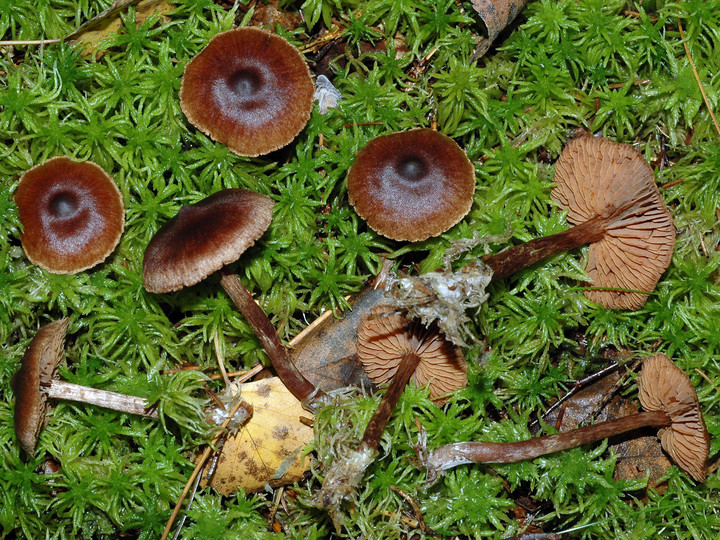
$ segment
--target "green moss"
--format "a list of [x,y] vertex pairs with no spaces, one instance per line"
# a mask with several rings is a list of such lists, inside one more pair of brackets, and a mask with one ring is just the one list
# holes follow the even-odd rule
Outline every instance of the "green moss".
[[[310,0],[280,4],[305,15],[296,31],[274,28],[299,46],[310,41],[321,27],[338,22],[340,46],[326,73],[343,95],[340,107],[323,116],[314,111],[308,125],[289,148],[255,160],[239,157],[190,126],[178,106],[179,79],[186,63],[216,34],[250,18],[254,1],[226,10],[209,0],[177,0],[168,20],[152,17],[137,26],[134,8],[123,15],[123,30],[102,42],[102,56],[87,59],[68,43],[0,50],[0,339],[6,344],[0,354],[0,500],[0,536],[80,538],[120,536],[159,537],[192,466],[189,455],[208,438],[200,410],[206,402],[204,381],[189,372],[168,376],[163,371],[181,362],[215,367],[214,338],[217,334],[229,369],[243,368],[266,359],[259,343],[213,278],[179,293],[152,296],[142,289],[141,260],[150,236],[178,209],[224,187],[241,187],[267,193],[276,201],[274,224],[235,269],[288,340],[324,309],[337,309],[377,271],[384,253],[396,254],[399,265],[435,270],[452,239],[500,234],[497,241],[476,247],[464,260],[567,227],[549,198],[554,162],[568,136],[580,127],[637,146],[657,166],[656,175],[679,232],[674,260],[642,310],[616,313],[591,304],[583,295],[583,249],[555,257],[491,287],[491,298],[472,319],[481,342],[467,351],[470,384],[440,409],[419,389],[407,390],[383,437],[379,457],[368,473],[345,525],[347,535],[394,538],[419,532],[407,501],[389,486],[398,486],[416,500],[428,526],[445,535],[502,537],[523,533],[527,524],[515,519],[516,498],[527,495],[538,505],[533,524],[548,532],[566,531],[579,537],[710,537],[718,531],[717,472],[698,486],[673,467],[667,474],[668,490],[644,494],[644,481],[613,481],[614,456],[601,444],[516,465],[461,467],[429,488],[412,459],[418,419],[428,431],[430,447],[464,439],[511,440],[528,436],[527,424],[577,379],[590,373],[603,346],[668,351],[698,387],[715,454],[719,451],[720,311],[719,256],[720,144],[684,51],[677,23],[679,17],[711,106],[718,110],[720,59],[718,47],[720,1],[533,1],[485,57],[472,62],[479,22],[469,2],[418,0]],[[458,140],[476,166],[478,184],[471,213],[442,237],[408,245],[384,239],[369,229],[348,204],[343,181],[358,149],[378,134],[430,125],[435,118],[441,131]],[[76,276],[57,276],[30,265],[19,244],[21,229],[12,195],[22,171],[62,153],[99,163],[120,185],[128,218],[120,245],[104,264]],[[71,321],[63,378],[112,390],[137,393],[159,403],[160,423],[79,405],[58,404],[41,435],[36,457],[21,457],[13,429],[14,398],[9,381],[38,325],[67,315]],[[267,494],[220,497],[205,488],[197,495],[184,536],[272,537],[266,518],[273,499]],[[0,38],[33,39],[61,37],[110,5],[110,0],[44,0],[32,3],[0,0]],[[323,469],[316,467],[316,474],[296,486],[277,516],[289,537],[326,538],[334,530],[327,516],[307,506]],[[348,433],[358,437],[380,397],[367,397],[328,409],[317,418],[315,447],[323,464],[339,422],[350,422]],[[586,354],[577,349],[576,333],[588,338]],[[61,465],[57,472],[41,474],[47,461]]]

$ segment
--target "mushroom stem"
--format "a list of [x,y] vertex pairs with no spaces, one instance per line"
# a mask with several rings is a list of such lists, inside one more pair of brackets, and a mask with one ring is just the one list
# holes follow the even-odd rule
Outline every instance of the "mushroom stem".
[[220,281],[226,292],[249,323],[260,340],[278,376],[291,393],[301,402],[307,403],[325,394],[313,385],[298,369],[290,358],[287,349],[283,345],[273,325],[265,313],[254,300],[249,290],[244,286],[236,275],[223,273]]
[[122,412],[153,418],[157,418],[158,414],[144,398],[93,388],[54,379],[47,388],[47,395],[51,398],[87,403]]
[[667,427],[671,425],[671,419],[665,412],[659,411],[643,412],[581,428],[567,432],[544,436],[514,443],[468,442],[454,443],[442,446],[431,452],[428,459],[428,469],[432,478],[439,472],[459,465],[471,463],[511,463],[534,458],[543,455],[565,450],[610,437],[615,436],[644,427]]
[[505,278],[544,259],[589,243],[597,242],[602,238],[606,230],[607,218],[597,215],[591,219],[567,230],[557,234],[532,240],[528,242],[511,247],[484,261],[493,270],[492,281]]
[[387,390],[380,404],[367,425],[360,446],[375,451],[378,447],[381,436],[405,388],[416,369],[420,360],[419,354],[413,352],[409,352],[403,355],[400,363],[390,385]]

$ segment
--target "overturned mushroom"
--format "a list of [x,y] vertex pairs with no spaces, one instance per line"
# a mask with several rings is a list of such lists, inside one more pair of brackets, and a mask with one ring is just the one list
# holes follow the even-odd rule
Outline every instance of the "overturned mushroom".
[[472,204],[475,185],[475,170],[465,153],[450,137],[429,129],[416,129],[377,137],[369,142],[358,154],[348,173],[347,180],[348,197],[358,214],[378,233],[395,240],[419,241],[441,234],[460,221],[469,211]]
[[214,36],[208,45],[186,66],[180,92],[181,107],[192,124],[215,140],[224,143],[234,152],[243,156],[256,156],[269,153],[290,143],[304,127],[309,119],[313,104],[314,86],[305,60],[301,53],[283,37],[257,28],[244,27],[232,30]]
[[493,279],[500,279],[548,257],[590,243],[587,271],[595,286],[610,289],[624,288],[628,290],[586,291],[589,298],[609,308],[639,309],[647,301],[647,292],[652,291],[671,260],[675,238],[675,232],[671,216],[665,205],[654,182],[653,171],[642,155],[630,145],[615,143],[599,137],[582,136],[568,143],[557,161],[554,180],[556,184],[551,194],[561,207],[569,210],[568,218],[575,226],[567,231],[512,247],[485,261],[493,269]]
[[75,162],[66,157],[55,157],[40,165],[31,168],[22,175],[14,196],[18,209],[19,217],[24,229],[20,240],[30,262],[50,272],[62,274],[73,274],[92,267],[101,262],[115,249],[124,228],[124,211],[122,197],[116,184],[101,167],[92,162]]
[[[644,359],[642,371],[637,379],[638,397],[647,411],[566,432],[513,443],[467,442],[449,444],[433,450],[426,459],[429,479],[434,480],[440,472],[463,464],[476,463],[512,463],[579,446],[646,427],[661,428],[659,433],[663,447],[682,470],[699,482],[704,481],[706,476],[706,463],[709,453],[709,437],[703,421],[696,393],[687,375],[681,370],[663,353]],[[424,454],[421,447],[419,454]]]
[[367,425],[362,439],[356,451],[336,462],[328,472],[322,488],[315,498],[316,505],[328,510],[337,524],[341,519],[338,511],[340,503],[352,495],[377,450],[381,436],[408,382],[413,378],[416,383],[429,385],[432,399],[441,400],[447,393],[463,388],[467,383],[467,367],[461,351],[442,336],[435,327],[425,329],[419,321],[411,321],[386,306],[379,306],[362,318],[358,331],[357,354],[371,380],[378,384],[389,380],[390,384],[377,409]]
[[157,413],[146,400],[142,398],[65,382],[57,379],[57,367],[63,356],[63,347],[69,321],[65,318],[48,324],[40,328],[24,355],[20,369],[12,376],[12,385],[16,398],[14,417],[16,433],[23,449],[31,455],[34,451],[38,436],[44,425],[48,406],[48,399],[60,399],[87,403],[122,412],[156,418]]
[[[193,205],[184,206],[176,216],[163,225],[153,237],[146,249],[143,264],[143,283],[146,290],[155,293],[171,292],[197,283],[236,260],[260,238],[271,222],[274,203],[268,196],[242,189],[225,189],[214,194]],[[236,275],[223,273],[220,279],[222,286],[251,326],[262,344],[277,374],[293,395],[306,404],[319,394],[315,388],[294,365],[271,322]]]

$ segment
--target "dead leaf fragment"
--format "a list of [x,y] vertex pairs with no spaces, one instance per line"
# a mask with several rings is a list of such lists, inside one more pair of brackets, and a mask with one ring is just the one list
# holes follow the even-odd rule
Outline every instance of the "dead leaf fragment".
[[300,402],[292,395],[277,377],[227,387],[229,391],[238,394],[254,408],[254,415],[236,435],[228,438],[223,446],[216,470],[210,485],[223,495],[229,495],[241,487],[250,492],[262,490],[268,484],[273,487],[289,484],[302,478],[309,465],[309,456],[303,456],[304,447],[313,439],[313,429],[302,423],[300,417],[311,417],[310,413],[303,409]]
[[167,0],[116,0],[110,7],[82,25],[66,38],[75,43],[81,43],[85,44],[82,54],[87,55],[92,54],[100,42],[108,37],[113,33],[117,33],[123,25],[121,16],[130,5],[135,5],[136,23],[141,24],[149,17],[153,15],[164,15],[175,9]]
[[316,386],[326,392],[346,386],[362,386],[373,389],[373,383],[369,380],[357,358],[356,351],[357,328],[363,315],[367,314],[375,306],[384,301],[383,291],[369,287],[358,295],[350,299],[351,309],[343,314],[342,320],[330,315],[298,341],[290,352],[293,361],[301,372]]
[[474,57],[478,58],[484,55],[501,32],[512,22],[527,3],[527,0],[472,0],[473,7],[480,16],[487,30],[487,35],[483,37],[477,45]]

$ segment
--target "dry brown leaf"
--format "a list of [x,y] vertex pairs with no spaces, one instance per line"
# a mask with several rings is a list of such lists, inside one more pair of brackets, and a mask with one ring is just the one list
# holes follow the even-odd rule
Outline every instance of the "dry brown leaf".
[[480,16],[487,30],[487,35],[482,38],[478,44],[475,52],[474,57],[480,57],[484,55],[498,36],[515,18],[518,14],[527,4],[527,0],[472,0],[473,7]]
[[[641,432],[633,432],[610,440],[610,446],[617,457],[617,461],[614,476],[614,480],[642,478],[649,474],[648,487],[663,489],[658,484],[658,480],[672,464],[663,453],[660,442],[656,435],[657,430],[648,429]],[[588,420],[607,399],[609,394],[614,392],[621,376],[618,372],[614,372],[583,389],[567,400],[560,425],[560,431],[564,432],[575,429]],[[616,396],[610,403],[600,409],[593,422],[609,420],[626,416],[639,412],[639,404],[636,398],[627,399]],[[554,426],[557,421],[558,415],[557,411],[544,418],[546,422]]]
[[254,408],[253,416],[234,437],[228,437],[223,446],[215,473],[210,483],[221,494],[228,495],[243,487],[248,492],[260,491],[268,484],[273,487],[289,484],[302,478],[309,465],[309,457],[303,455],[304,448],[313,439],[313,429],[301,422],[300,417],[311,418],[311,414],[302,408],[301,403],[291,394],[277,377],[242,384],[228,388]]
[[331,315],[324,319],[314,328],[300,339],[291,350],[292,359],[302,373],[316,386],[327,392],[344,386],[362,386],[373,389],[373,384],[368,378],[356,356],[356,348],[357,328],[362,316],[384,300],[383,291],[373,289],[369,287],[358,295],[350,299],[351,310],[343,314],[342,320]]
[[117,33],[123,25],[121,15],[131,5],[135,5],[136,17],[136,23],[141,24],[149,17],[153,15],[165,15],[175,8],[166,0],[116,0],[110,7],[82,25],[67,38],[72,42],[85,44],[82,55],[91,55],[101,41],[107,38],[113,33]]

